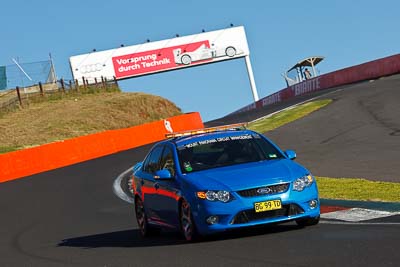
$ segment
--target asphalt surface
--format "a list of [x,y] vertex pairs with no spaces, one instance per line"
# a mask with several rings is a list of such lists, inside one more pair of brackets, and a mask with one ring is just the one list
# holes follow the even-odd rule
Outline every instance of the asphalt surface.
[[134,214],[132,205],[117,198],[112,191],[113,180],[121,173],[142,157],[147,147],[109,156],[6,183],[0,184],[0,209],[1,213],[0,246],[0,266],[208,266],[396,266],[400,260],[400,255],[397,248],[400,241],[399,221],[397,224],[349,225],[322,223],[316,226],[302,229],[291,223],[213,236],[198,243],[186,244],[176,233],[167,232],[158,237],[146,239],[140,237]]
[[248,122],[276,111],[310,99],[333,99],[334,102],[322,109],[296,121],[269,132],[265,134],[283,149],[294,149],[298,156],[297,161],[311,170],[314,175],[331,177],[362,178],[378,181],[400,182],[400,120],[400,74],[388,77],[384,77],[378,80],[363,82],[352,85],[343,86],[299,97],[261,109],[237,115],[232,115],[206,123],[209,126],[241,122]]
[[[132,206],[113,195],[112,185],[118,175],[143,158],[149,146],[131,150],[13,181],[0,184],[0,266],[273,266],[397,266],[400,259],[398,248],[400,241],[400,228],[398,218],[389,222],[381,221],[370,224],[330,224],[328,220],[310,228],[300,228],[291,223],[241,231],[213,236],[198,243],[186,244],[176,233],[168,232],[154,238],[144,239],[140,237]],[[398,87],[399,77],[391,77],[372,83],[358,84],[352,89],[342,93],[349,93],[349,98],[360,102],[358,109],[338,114],[342,110],[334,105],[347,101],[344,96],[338,95],[333,105],[302,120],[304,124],[283,126],[279,132],[273,132],[270,136],[281,145],[297,149],[300,160],[320,176],[318,167],[327,165],[319,158],[322,163],[316,167],[307,161],[306,152],[312,155],[316,151],[328,151],[310,145],[295,147],[292,139],[298,137],[287,137],[283,134],[302,131],[314,120],[321,124],[318,129],[323,133],[314,144],[354,148],[350,141],[358,142],[360,147],[364,144],[377,144],[369,136],[362,136],[362,127],[370,127],[373,138],[399,138],[396,134],[398,120],[390,121],[388,115],[396,102],[389,85],[387,93],[382,88],[391,83]],[[332,164],[337,169],[345,168],[348,160],[369,161],[369,155],[354,150],[355,155],[351,157],[342,155],[340,163]],[[336,131],[337,124],[327,124],[328,119],[318,118],[320,112],[327,112],[334,121],[347,121],[348,126]],[[376,162],[368,168],[379,169],[385,174],[385,168]],[[376,151],[369,146],[376,158],[385,155],[385,151]],[[382,140],[382,148],[389,149],[395,144]],[[358,114],[365,117],[352,120],[347,118]],[[378,101],[388,101],[381,109]],[[399,159],[393,155],[390,166]],[[362,90],[367,85],[373,92]],[[349,92],[361,92],[361,97]],[[382,98],[381,94],[388,94],[387,98]],[[371,99],[377,99],[377,107]],[[329,134],[328,127],[334,131]],[[342,132],[346,129],[353,129],[347,132]]]
[[322,97],[335,100],[334,102],[322,109],[299,120],[279,128],[266,134],[280,146],[284,149],[295,149],[298,155],[297,161],[301,163],[311,170],[314,175],[333,177],[346,177],[365,178],[370,180],[400,182],[400,74],[371,82],[366,82],[340,89]]

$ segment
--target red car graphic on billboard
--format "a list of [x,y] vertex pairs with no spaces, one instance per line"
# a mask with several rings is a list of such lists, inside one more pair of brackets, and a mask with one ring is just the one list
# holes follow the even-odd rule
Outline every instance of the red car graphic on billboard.
[[232,46],[217,47],[213,43],[210,48],[204,44],[194,51],[190,52],[183,52],[182,54],[182,49],[178,48],[178,49],[173,50],[175,63],[178,64],[188,65],[193,62],[205,60],[214,58],[227,56],[228,57],[233,57],[236,55],[241,54],[244,52]]
[[215,58],[224,57],[233,57],[240,54],[243,54],[243,51],[231,45],[223,46],[219,46],[212,44],[210,48],[210,43],[207,39],[199,42],[191,43],[170,47],[165,47],[160,49],[141,52],[113,57],[112,60],[116,78],[120,79],[125,78],[168,70],[179,68],[192,64],[199,64],[211,61]]
[[203,41],[176,46],[170,47],[165,47],[160,49],[147,51],[124,55],[112,58],[115,74],[116,78],[124,78],[141,75],[163,71],[169,70],[182,67],[176,64],[175,59],[174,51],[177,50],[191,52],[199,50],[200,47],[210,47],[208,39]]

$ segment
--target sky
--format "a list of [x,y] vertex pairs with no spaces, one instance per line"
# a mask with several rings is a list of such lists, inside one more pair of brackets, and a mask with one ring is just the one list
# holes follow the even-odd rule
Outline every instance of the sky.
[[[18,58],[20,63],[47,60],[51,52],[58,78],[68,79],[72,77],[69,64],[69,57],[89,52],[95,49],[99,51],[119,47],[122,43],[126,46],[143,43],[148,39],[155,41],[173,38],[177,33],[181,36],[227,28],[231,23],[235,26],[244,26],[250,51],[250,58],[259,97],[262,98],[286,87],[282,73],[300,60],[310,56],[324,56],[325,60],[318,65],[317,69],[321,74],[399,53],[400,47],[400,1],[396,0],[373,1],[369,0],[339,0],[323,1],[319,0],[297,1],[290,0],[284,1],[250,0],[246,1],[224,0],[181,1],[175,0],[138,1],[132,0],[70,0],[66,1],[42,0],[15,0],[3,2],[1,6],[0,25],[0,66],[13,64],[12,58]],[[199,111],[204,121],[219,118],[253,102],[253,98],[244,58],[124,80],[119,83],[124,92],[143,92],[161,96],[172,101],[185,112]]]

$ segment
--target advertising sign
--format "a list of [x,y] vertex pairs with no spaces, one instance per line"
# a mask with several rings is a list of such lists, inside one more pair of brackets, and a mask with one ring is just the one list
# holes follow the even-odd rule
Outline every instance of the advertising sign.
[[124,79],[154,73],[221,61],[244,57],[249,55],[249,50],[245,33],[243,26],[231,28],[170,39],[154,42],[149,42],[132,46],[122,47],[114,49],[74,56],[70,58],[70,63],[74,79],[77,79],[80,83],[83,76],[91,83],[96,78],[98,79],[102,77],[108,78]]

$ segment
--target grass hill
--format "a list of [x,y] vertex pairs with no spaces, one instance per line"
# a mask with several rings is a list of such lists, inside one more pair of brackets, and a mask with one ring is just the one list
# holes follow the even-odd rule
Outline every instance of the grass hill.
[[18,108],[11,111],[4,111],[0,113],[0,153],[3,153],[20,149],[98,132],[102,131],[129,127],[181,114],[181,110],[173,103],[161,97],[142,93],[126,93],[116,90],[112,92],[102,92],[96,91],[73,93],[68,94],[64,93],[53,94],[49,96],[32,98],[24,104],[24,108]]

